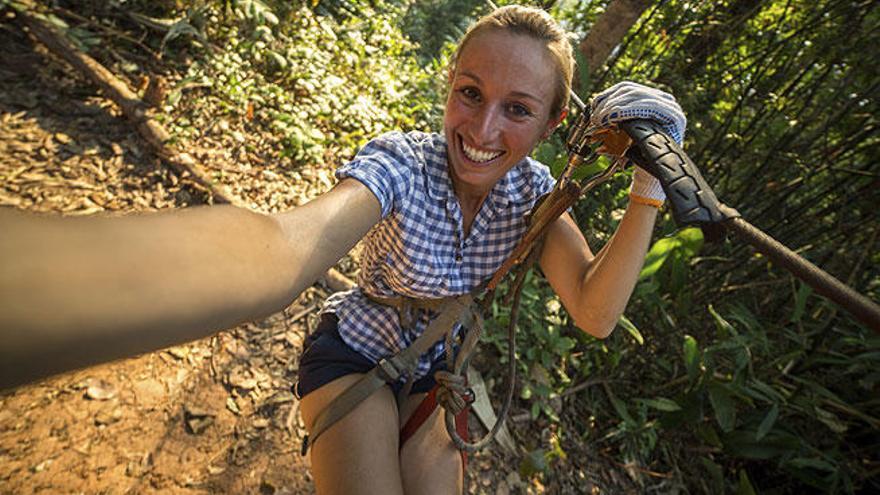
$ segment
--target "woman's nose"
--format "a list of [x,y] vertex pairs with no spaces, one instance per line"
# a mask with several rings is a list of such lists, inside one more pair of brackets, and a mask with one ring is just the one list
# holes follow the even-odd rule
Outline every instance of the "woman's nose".
[[490,105],[486,105],[481,108],[473,117],[471,124],[471,136],[477,145],[491,142],[497,135],[501,128],[500,115],[497,107]]

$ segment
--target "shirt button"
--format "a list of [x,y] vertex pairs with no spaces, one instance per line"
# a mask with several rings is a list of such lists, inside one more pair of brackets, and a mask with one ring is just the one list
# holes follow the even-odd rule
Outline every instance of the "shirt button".
[[455,258],[455,259],[457,262],[461,262],[462,261],[462,257],[461,253],[456,253]]

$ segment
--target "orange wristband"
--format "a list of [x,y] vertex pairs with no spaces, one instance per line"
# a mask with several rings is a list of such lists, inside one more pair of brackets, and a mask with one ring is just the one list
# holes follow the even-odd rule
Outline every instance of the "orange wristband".
[[634,194],[630,193],[629,196],[631,201],[635,203],[651,206],[656,208],[660,208],[664,204],[663,200],[648,198]]

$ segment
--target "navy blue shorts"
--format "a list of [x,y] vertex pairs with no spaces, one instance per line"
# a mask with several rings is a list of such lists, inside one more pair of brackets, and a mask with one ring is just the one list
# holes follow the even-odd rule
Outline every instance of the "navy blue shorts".
[[[369,372],[376,365],[348,346],[342,339],[338,331],[338,319],[334,314],[324,313],[316,330],[304,341],[304,351],[300,359],[297,383],[293,387],[293,393],[300,398],[336,379],[349,374],[361,374]],[[448,369],[444,359],[440,359],[432,367],[428,375],[414,382],[410,394],[427,393],[437,384],[433,377],[435,371]],[[395,397],[406,382],[401,380],[390,385]]]

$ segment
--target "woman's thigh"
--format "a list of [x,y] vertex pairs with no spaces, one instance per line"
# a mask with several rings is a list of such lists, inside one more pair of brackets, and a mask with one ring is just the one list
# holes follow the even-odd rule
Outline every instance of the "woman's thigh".
[[[461,455],[447,433],[444,420],[445,410],[439,405],[431,415],[400,449],[400,470],[405,493],[410,494],[439,494],[446,495],[463,493],[463,472]],[[408,399],[402,410],[402,425],[426,394],[415,394]]]
[[[395,399],[389,387],[383,387],[365,400],[344,417],[324,431],[311,448],[311,466],[317,492],[322,495],[351,494],[387,494],[394,495],[403,493],[400,471],[398,437],[399,420]],[[301,411],[305,424],[309,430],[320,411],[335,397],[362,376],[355,374],[344,376],[324,385],[303,397],[301,403]]]

